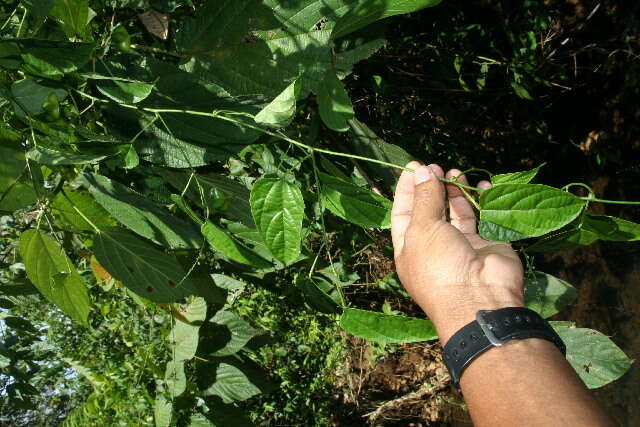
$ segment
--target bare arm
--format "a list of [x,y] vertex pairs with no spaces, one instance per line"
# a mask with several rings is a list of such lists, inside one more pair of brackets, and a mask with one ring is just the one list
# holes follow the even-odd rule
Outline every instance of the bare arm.
[[[485,241],[478,235],[475,212],[459,189],[452,185],[445,186],[436,178],[445,175],[438,165],[421,166],[415,161],[407,166],[416,169],[415,173],[404,172],[398,182],[392,216],[392,234],[398,275],[408,292],[434,322],[443,346],[456,331],[474,320],[477,310],[524,306],[523,289],[523,269],[519,258],[509,244]],[[612,422],[553,343],[538,339],[513,340],[501,347],[488,350],[472,362],[462,375],[460,384],[475,426],[565,426],[569,425],[592,426],[610,426]],[[452,170],[446,176],[458,175],[460,171]],[[489,188],[489,182],[481,182],[479,186]],[[449,221],[446,217],[446,202],[449,209]]]

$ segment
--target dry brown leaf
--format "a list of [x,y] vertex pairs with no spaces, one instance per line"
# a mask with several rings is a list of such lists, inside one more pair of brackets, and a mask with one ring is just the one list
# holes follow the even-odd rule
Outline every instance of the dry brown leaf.
[[140,20],[148,31],[155,36],[165,40],[168,38],[169,30],[169,16],[167,15],[152,9],[138,15]]

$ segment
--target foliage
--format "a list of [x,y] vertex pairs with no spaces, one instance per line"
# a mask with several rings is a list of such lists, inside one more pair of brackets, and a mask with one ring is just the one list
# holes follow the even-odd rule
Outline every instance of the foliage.
[[[0,271],[4,333],[0,363],[8,414],[29,408],[23,423],[35,422],[36,406],[62,400],[56,416],[67,424],[126,424],[133,418],[145,425],[225,425],[231,418],[236,423],[288,419],[299,401],[327,391],[327,379],[303,379],[310,391],[291,385],[294,370],[273,355],[283,349],[260,341],[266,330],[287,349],[295,346],[293,362],[329,373],[338,349],[327,342],[340,326],[348,332],[382,344],[436,339],[433,324],[428,320],[358,309],[347,296],[356,281],[348,269],[354,246],[372,240],[370,228],[389,228],[391,202],[383,195],[393,188],[398,173],[412,156],[400,146],[387,143],[358,119],[344,81],[355,65],[371,55],[385,43],[373,23],[384,18],[437,5],[435,0],[342,0],[173,2],[57,0],[38,2],[25,0],[0,6],[7,16],[0,33],[0,152],[6,160],[0,173],[0,210],[7,213],[2,239],[3,258],[14,260]],[[451,179],[479,211],[481,236],[491,240],[520,241],[522,253],[588,245],[597,240],[632,241],[640,239],[640,225],[619,218],[591,215],[586,209],[593,203],[627,203],[599,199],[589,187],[586,197],[569,192],[577,183],[560,188],[531,183],[540,169],[492,176],[493,188],[484,191]],[[559,329],[571,343],[569,357],[588,386],[602,386],[628,370],[629,360],[609,339],[599,334],[593,352],[584,351],[593,332],[578,329]],[[558,312],[576,296],[569,284],[530,269],[527,291],[529,305],[547,317]],[[536,45],[529,32],[524,39],[512,39],[521,56],[509,69],[513,91],[524,100],[532,97],[522,77],[535,74],[529,63]],[[64,401],[53,391],[70,374],[87,380],[68,394],[77,399]],[[275,386],[263,368],[274,371],[286,396],[271,404],[267,395]],[[128,18],[151,6],[171,13],[171,18],[154,10],[155,24]],[[247,412],[248,403],[262,401],[264,414]],[[357,154],[346,153],[335,138],[351,143]],[[315,402],[318,417],[328,417],[328,406]],[[309,307],[298,317],[287,306],[302,307],[304,300]],[[42,333],[55,351],[41,351]],[[317,351],[328,355],[322,362],[307,359]],[[291,332],[304,330],[302,343]],[[40,375],[41,366],[57,375]],[[55,306],[43,305],[39,294]],[[584,362],[598,368],[584,371]],[[325,314],[309,315],[311,308]]]

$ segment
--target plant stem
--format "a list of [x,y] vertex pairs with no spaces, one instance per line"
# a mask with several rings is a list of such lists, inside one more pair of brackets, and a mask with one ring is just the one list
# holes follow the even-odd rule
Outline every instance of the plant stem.
[[587,197],[580,197],[580,199],[590,202],[595,202],[612,204],[629,205],[640,205],[640,201],[635,202],[633,201],[620,201],[603,199]]

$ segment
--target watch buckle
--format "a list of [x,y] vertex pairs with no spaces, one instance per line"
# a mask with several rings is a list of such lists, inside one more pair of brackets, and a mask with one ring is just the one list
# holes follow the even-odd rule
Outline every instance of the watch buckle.
[[500,346],[504,345],[506,341],[496,336],[490,323],[486,318],[485,315],[491,312],[490,310],[479,310],[476,314],[476,320],[485,335],[489,341],[493,346]]

